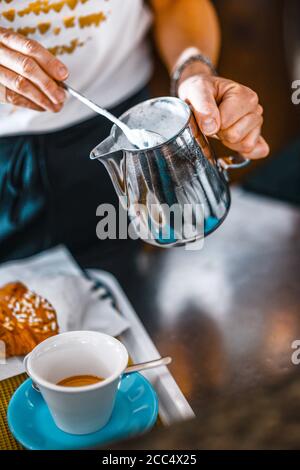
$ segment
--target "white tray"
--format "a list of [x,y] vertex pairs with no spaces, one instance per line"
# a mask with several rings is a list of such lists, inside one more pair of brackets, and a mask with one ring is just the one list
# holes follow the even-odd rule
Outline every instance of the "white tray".
[[[87,270],[91,277],[96,278],[110,289],[118,305],[120,311],[126,318],[129,322],[131,326],[120,338],[128,350],[131,357],[134,362],[142,362],[158,358],[160,355],[129,301],[115,277],[105,271],[97,270]],[[167,367],[160,368],[151,370],[143,373],[156,389],[159,399],[159,415],[164,425],[169,425],[177,421],[194,418],[195,414]]]

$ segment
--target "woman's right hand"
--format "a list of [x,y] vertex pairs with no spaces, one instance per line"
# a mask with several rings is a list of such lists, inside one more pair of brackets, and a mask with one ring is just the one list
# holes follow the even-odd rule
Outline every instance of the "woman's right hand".
[[68,75],[68,70],[66,66],[39,43],[7,29],[0,27],[0,102],[28,108],[39,111],[47,111],[58,112],[62,107],[66,97],[64,90],[59,86],[57,82],[65,80]]

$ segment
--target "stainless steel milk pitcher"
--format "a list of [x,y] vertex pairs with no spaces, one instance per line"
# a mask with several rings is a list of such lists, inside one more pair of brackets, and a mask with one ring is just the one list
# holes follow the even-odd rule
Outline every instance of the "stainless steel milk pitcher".
[[160,247],[180,246],[200,240],[218,228],[227,216],[230,206],[230,192],[227,180],[227,169],[244,166],[246,162],[242,159],[235,162],[216,158],[212,149],[199,127],[190,107],[180,99],[171,97],[163,97],[142,102],[128,111],[120,118],[132,128],[144,128],[164,136],[164,143],[153,148],[136,149],[129,143],[116,126],[113,126],[110,136],[91,152],[91,158],[96,159],[105,165],[122,204],[128,211],[129,217],[136,233],[147,242]]

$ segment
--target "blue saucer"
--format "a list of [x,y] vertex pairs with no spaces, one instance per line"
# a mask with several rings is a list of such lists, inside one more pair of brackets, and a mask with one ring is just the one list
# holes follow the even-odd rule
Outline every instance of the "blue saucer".
[[40,393],[34,390],[31,385],[32,381],[28,379],[16,390],[9,403],[7,416],[9,428],[16,439],[26,448],[32,450],[72,450],[102,446],[106,443],[126,438],[150,430],[155,423],[158,415],[158,399],[156,393],[150,383],[138,372],[123,376],[117,393],[115,405],[110,421],[105,427],[95,433],[84,435],[72,435],[64,432],[57,428],[46,404]]

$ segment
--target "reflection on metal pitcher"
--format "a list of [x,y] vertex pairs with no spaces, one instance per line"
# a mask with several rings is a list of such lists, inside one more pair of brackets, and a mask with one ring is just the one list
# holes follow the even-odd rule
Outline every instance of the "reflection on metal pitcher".
[[[214,154],[207,140],[202,134],[189,106],[177,98],[166,97],[146,101],[132,108],[120,118],[132,128],[146,128],[163,136],[165,141],[156,147],[144,149],[134,149],[121,132],[114,126],[109,137],[92,151],[91,158],[96,159],[103,163],[109,173],[117,193],[122,202],[126,197],[126,209],[137,234],[142,233],[151,233],[152,237],[146,237],[146,241],[157,246],[167,247],[184,245],[202,239],[216,229],[227,216],[230,206],[230,192],[226,177],[226,171]],[[184,229],[178,230],[175,223],[181,218]],[[169,217],[171,207],[176,208],[177,216]],[[238,165],[245,165],[244,160]],[[227,163],[227,169],[232,166]],[[186,212],[185,207],[190,208]]]

